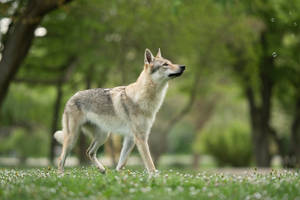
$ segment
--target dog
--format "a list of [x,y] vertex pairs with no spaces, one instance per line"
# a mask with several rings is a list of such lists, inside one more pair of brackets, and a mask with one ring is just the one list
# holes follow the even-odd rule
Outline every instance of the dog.
[[111,133],[117,133],[124,136],[122,148],[116,170],[120,170],[125,166],[128,156],[136,144],[148,173],[152,173],[156,171],[155,167],[152,160],[148,144],[148,138],[157,113],[163,102],[168,86],[168,81],[181,75],[185,71],[185,66],[171,63],[171,61],[162,57],[160,48],[155,58],[149,49],[146,49],[144,55],[144,67],[136,82],[129,85],[106,89],[99,88],[86,90],[78,92],[67,101],[62,118],[62,130],[56,131],[54,135],[57,141],[63,145],[58,164],[59,172],[63,173],[65,161],[68,155],[72,149],[78,138],[80,130],[84,133],[93,137],[92,141],[87,150],[87,155],[92,162],[97,166],[101,173],[105,173],[105,168],[98,160],[96,156],[97,151],[105,142]]

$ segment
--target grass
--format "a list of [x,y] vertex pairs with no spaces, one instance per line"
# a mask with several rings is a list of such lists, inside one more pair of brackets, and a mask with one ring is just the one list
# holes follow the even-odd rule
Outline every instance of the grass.
[[118,172],[109,170],[106,175],[102,175],[95,169],[91,167],[84,167],[80,168],[71,168],[67,169],[64,176],[58,175],[55,169],[50,168],[28,169],[16,169],[0,168],[0,200],[20,199],[24,200],[41,199],[109,199],[140,199],[144,200],[151,199],[219,199],[237,199],[241,200],[260,199],[265,200],[269,199],[276,200],[274,199],[300,200],[300,182],[299,171],[277,170],[273,170],[267,173],[261,173],[255,170],[237,174],[208,171],[194,172],[169,170],[161,171],[159,175],[149,178],[146,173],[137,170],[133,171],[125,170],[119,173]]

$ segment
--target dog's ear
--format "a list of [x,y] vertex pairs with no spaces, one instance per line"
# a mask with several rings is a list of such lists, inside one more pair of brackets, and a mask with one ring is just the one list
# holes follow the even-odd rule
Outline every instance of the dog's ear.
[[154,58],[150,50],[148,49],[145,50],[144,60],[145,64],[150,64],[154,59]]
[[157,58],[163,57],[161,55],[161,51],[159,47],[156,57],[159,57]]

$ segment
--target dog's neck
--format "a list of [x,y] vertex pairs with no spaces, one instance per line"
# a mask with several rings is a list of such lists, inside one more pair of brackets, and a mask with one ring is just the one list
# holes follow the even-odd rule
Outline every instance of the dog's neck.
[[151,75],[148,73],[146,68],[144,68],[144,69],[139,76],[136,82],[131,84],[126,88],[126,92],[129,97],[135,102],[139,104],[145,109],[149,110],[153,110],[153,112],[156,112],[160,107],[163,101],[168,87],[168,83],[167,81],[163,81],[159,83],[154,83],[152,79],[151,80]]

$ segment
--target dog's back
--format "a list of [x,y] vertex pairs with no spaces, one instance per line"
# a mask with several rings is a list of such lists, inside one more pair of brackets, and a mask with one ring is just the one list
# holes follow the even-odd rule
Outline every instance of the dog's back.
[[71,97],[66,106],[67,106],[66,109],[68,109],[68,107],[74,107],[74,106],[79,110],[86,113],[87,112],[92,112],[97,114],[106,115],[115,115],[115,112],[113,104],[111,95],[110,93],[111,89],[107,89],[97,88],[95,89],[91,89],[78,92],[73,96]]

